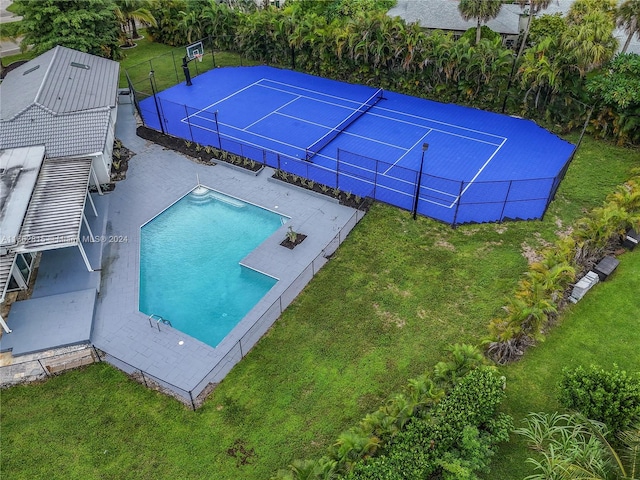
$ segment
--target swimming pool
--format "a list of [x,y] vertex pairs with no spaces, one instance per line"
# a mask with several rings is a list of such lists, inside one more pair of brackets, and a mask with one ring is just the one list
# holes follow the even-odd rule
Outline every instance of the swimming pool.
[[277,279],[240,265],[240,261],[278,229],[288,218],[279,214],[220,193],[203,186],[199,186],[141,227],[139,310],[148,315],[159,315],[170,322],[173,327],[213,347],[217,345],[276,283]]

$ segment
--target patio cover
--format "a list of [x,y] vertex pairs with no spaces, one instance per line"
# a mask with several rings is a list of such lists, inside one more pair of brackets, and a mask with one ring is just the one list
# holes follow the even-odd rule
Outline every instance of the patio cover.
[[92,234],[84,214],[85,203],[88,198],[97,217],[97,212],[88,192],[89,179],[92,172],[91,159],[48,159],[44,161],[25,216],[20,235],[20,244],[11,250],[17,253],[34,252],[73,246],[78,246],[88,269],[93,271],[80,241],[80,233],[83,221],[92,238]]

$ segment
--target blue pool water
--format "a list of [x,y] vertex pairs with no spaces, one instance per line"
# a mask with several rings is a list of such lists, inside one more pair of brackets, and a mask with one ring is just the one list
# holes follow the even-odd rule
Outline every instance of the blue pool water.
[[287,217],[238,200],[200,186],[146,224],[141,227],[139,310],[148,315],[155,314],[169,320],[173,327],[207,344],[215,347],[274,285],[278,280],[240,265],[241,260],[280,227]]

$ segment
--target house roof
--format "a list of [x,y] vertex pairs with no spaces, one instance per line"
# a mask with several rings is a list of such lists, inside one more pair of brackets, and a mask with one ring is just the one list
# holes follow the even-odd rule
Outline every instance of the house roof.
[[2,120],[10,120],[32,104],[39,105],[54,114],[60,114],[115,106],[119,71],[119,64],[114,61],[61,46],[57,46],[14,70],[8,74],[0,86],[2,94],[2,105],[1,116]]
[[[460,14],[458,7],[459,2],[455,0],[397,0],[396,5],[388,11],[388,15],[393,17],[399,16],[408,23],[417,23],[423,28],[444,30],[463,31],[476,27],[476,20],[465,21]],[[503,5],[498,16],[485,24],[494,31],[503,34],[510,34],[517,35],[519,31],[520,6],[516,5]]]
[[46,159],[43,164],[25,215],[21,231],[21,240],[18,246],[12,249],[15,252],[32,252],[78,245],[83,215],[91,171],[91,159]]
[[75,112],[58,115],[54,115],[39,105],[33,104],[9,122],[0,122],[0,148],[15,148],[27,145],[45,145],[47,157],[52,158],[78,156],[95,154],[103,151],[109,127],[110,109],[106,108]]
[[119,66],[117,62],[64,47],[58,46],[10,72],[0,86],[0,149],[37,145],[45,145],[47,157],[52,158],[95,154],[103,151],[108,132],[111,110],[116,107]]
[[35,146],[15,149],[0,150],[0,249],[4,255],[4,250],[19,243],[20,232],[30,199],[35,186],[45,154],[44,146]]

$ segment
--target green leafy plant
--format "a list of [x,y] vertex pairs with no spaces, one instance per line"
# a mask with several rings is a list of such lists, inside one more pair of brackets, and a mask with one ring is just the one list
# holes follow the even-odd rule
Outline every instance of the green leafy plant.
[[586,417],[604,423],[614,433],[626,429],[634,422],[640,420],[640,376],[628,374],[616,365],[608,371],[593,365],[588,368],[580,366],[573,369],[564,369],[562,378],[559,385],[559,401],[566,408],[580,413]]
[[184,141],[186,147],[189,148],[191,147],[192,143],[191,141],[187,140]]
[[320,184],[319,188],[323,193],[327,193],[329,191],[329,187],[323,184]]
[[289,226],[288,229],[287,234],[286,234],[289,241],[293,243],[297,242],[298,234],[296,231],[294,231],[292,226]]

